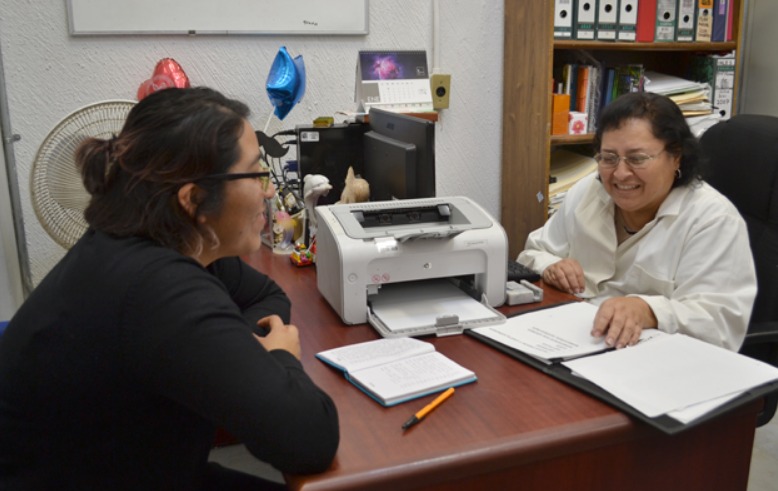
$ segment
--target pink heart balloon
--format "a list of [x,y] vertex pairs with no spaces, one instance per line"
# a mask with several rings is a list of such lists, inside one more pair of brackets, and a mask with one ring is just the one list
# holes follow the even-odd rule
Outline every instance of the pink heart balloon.
[[154,70],[153,75],[165,75],[171,79],[174,87],[181,88],[185,88],[190,87],[190,82],[182,67],[172,58],[164,58],[158,62]]

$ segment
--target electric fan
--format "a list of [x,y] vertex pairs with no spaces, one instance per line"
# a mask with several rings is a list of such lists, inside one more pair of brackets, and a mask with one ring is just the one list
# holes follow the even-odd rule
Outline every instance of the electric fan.
[[110,100],[92,104],[79,109],[62,119],[45,138],[38,151],[32,165],[31,174],[31,195],[33,207],[40,222],[49,235],[60,245],[66,249],[72,247],[88,227],[84,217],[84,211],[89,202],[90,197],[83,185],[81,177],[75,162],[75,152],[81,142],[88,137],[94,137],[107,139],[119,133],[130,110],[136,101],[124,100]]

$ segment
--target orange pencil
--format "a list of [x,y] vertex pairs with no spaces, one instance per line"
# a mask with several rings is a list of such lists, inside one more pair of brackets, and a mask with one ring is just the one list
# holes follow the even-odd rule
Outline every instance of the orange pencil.
[[455,390],[452,386],[441,394],[429,404],[417,412],[408,420],[402,425],[402,429],[406,429],[418,423],[432,411],[450,397],[454,392]]

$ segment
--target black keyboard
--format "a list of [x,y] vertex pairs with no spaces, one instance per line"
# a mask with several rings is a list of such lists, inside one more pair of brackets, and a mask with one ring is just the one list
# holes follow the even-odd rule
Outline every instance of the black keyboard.
[[507,281],[511,281],[520,282],[520,280],[526,280],[530,282],[538,281],[541,277],[540,275],[529,268],[513,260],[508,260],[507,265]]

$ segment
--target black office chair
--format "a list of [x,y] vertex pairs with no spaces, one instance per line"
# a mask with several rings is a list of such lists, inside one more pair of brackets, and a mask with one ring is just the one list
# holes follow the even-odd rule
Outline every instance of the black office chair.
[[[740,352],[778,367],[778,117],[742,114],[718,123],[705,132],[700,141],[709,166],[704,179],[734,203],[746,222],[757,275],[758,291],[746,337]],[[764,409],[757,421],[757,427],[766,424],[775,414],[778,403],[778,392],[767,396]]]

